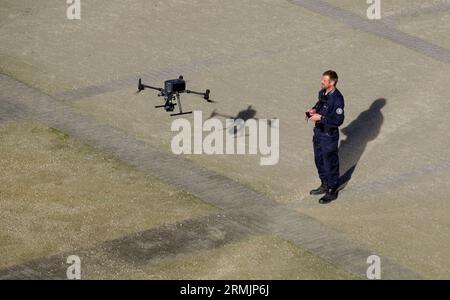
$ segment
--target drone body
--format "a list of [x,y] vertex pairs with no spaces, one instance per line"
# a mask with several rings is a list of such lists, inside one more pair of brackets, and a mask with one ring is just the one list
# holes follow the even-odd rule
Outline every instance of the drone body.
[[186,112],[182,111],[180,95],[182,93],[190,93],[203,96],[204,99],[208,102],[213,102],[209,99],[210,91],[208,88],[204,93],[192,91],[186,89],[186,82],[180,74],[178,79],[165,80],[164,84],[164,88],[159,88],[146,85],[143,84],[141,79],[139,79],[138,88],[138,93],[146,88],[157,90],[161,93],[157,95],[164,97],[165,101],[164,105],[155,106],[155,108],[164,108],[168,112],[173,112],[175,108],[178,104],[179,112],[170,115],[173,116],[188,114],[192,114],[192,111]]

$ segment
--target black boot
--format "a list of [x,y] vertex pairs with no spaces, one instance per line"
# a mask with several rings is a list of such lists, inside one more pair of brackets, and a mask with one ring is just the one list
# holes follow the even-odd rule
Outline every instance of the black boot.
[[316,195],[325,194],[327,191],[328,190],[327,185],[326,183],[322,182],[321,186],[318,188],[310,191],[310,195]]
[[325,195],[319,201],[320,204],[327,204],[337,199],[338,197],[338,192],[337,188],[335,189],[328,189],[328,190]]

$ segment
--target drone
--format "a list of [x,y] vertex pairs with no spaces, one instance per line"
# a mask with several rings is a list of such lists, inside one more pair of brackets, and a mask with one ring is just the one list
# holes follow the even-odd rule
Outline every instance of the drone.
[[166,112],[172,112],[175,110],[175,106],[178,106],[179,112],[171,114],[170,116],[176,116],[180,115],[191,114],[192,111],[187,112],[183,112],[181,105],[180,93],[183,93],[200,95],[208,102],[214,102],[210,98],[210,91],[208,88],[204,93],[200,92],[197,92],[186,89],[186,82],[181,74],[178,79],[165,80],[164,84],[164,88],[160,88],[147,85],[143,84],[141,78],[139,78],[138,89],[138,93],[142,91],[147,88],[159,91],[158,97],[164,97],[165,103],[162,105],[155,106],[155,108],[164,108]]

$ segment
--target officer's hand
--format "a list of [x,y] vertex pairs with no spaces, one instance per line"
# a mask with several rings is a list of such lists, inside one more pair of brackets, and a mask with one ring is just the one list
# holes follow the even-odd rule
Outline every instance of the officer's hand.
[[312,115],[316,113],[316,110],[312,108],[308,110],[304,113],[310,113]]
[[315,121],[316,122],[321,120],[321,115],[319,114],[313,114],[310,119],[311,121]]

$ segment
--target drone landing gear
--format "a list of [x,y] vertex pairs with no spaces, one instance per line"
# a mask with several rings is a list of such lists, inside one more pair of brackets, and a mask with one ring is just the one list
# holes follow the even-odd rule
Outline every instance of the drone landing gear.
[[173,104],[174,106],[178,105],[179,111],[179,112],[174,114],[170,114],[170,116],[177,116],[181,115],[192,114],[192,111],[187,112],[183,112],[182,109],[181,105],[180,96],[178,92],[176,94],[177,104]]

